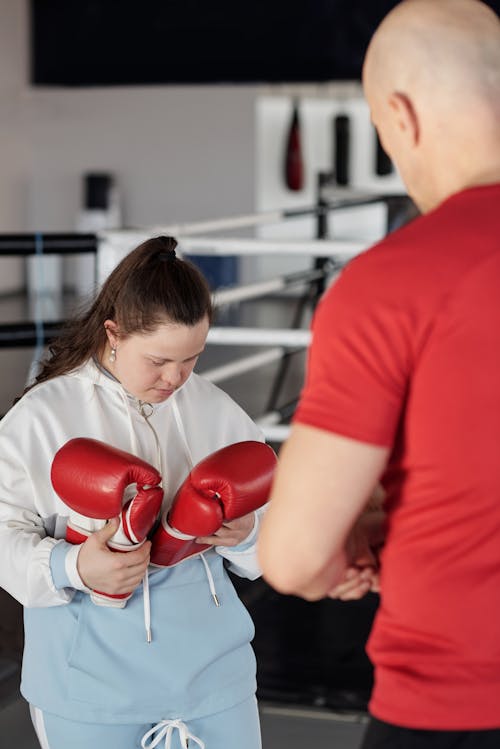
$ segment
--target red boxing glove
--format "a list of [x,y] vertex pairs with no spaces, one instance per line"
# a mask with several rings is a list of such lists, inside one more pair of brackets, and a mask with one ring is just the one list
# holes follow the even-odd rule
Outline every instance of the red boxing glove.
[[151,564],[164,567],[171,566],[189,557],[200,553],[210,548],[210,544],[196,544],[195,539],[201,536],[213,535],[224,523],[241,517],[259,508],[268,500],[277,460],[271,447],[259,441],[244,441],[227,446],[208,456],[194,467],[175,495],[170,511],[163,515],[161,522],[152,539]]
[[[67,442],[55,455],[51,470],[51,479],[54,490],[71,511],[67,525],[66,540],[74,544],[83,543],[89,535],[102,526],[101,521],[120,516],[120,527],[107,544],[115,551],[130,551],[144,542],[158,515],[163,498],[163,491],[158,485],[162,478],[156,469],[138,457],[97,440],[86,438],[76,438]],[[93,591],[91,597],[95,603],[105,605],[124,606],[131,594],[114,595]],[[136,485],[135,495],[127,499],[124,492],[131,483]]]

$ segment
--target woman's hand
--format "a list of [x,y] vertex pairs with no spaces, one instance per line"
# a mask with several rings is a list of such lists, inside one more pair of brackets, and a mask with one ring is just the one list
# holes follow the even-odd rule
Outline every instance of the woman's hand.
[[202,544],[206,544],[228,546],[235,546],[243,542],[250,535],[255,523],[255,514],[252,512],[235,520],[224,523],[213,535],[204,537],[197,538],[196,542]]
[[119,527],[119,518],[112,518],[104,528],[91,534],[82,545],[78,554],[77,563],[78,572],[84,584],[90,589],[114,595],[130,593],[140,584],[146,572],[149,562],[151,542],[147,541],[138,548],[128,552],[117,552],[110,549],[107,545],[107,541],[112,537]]

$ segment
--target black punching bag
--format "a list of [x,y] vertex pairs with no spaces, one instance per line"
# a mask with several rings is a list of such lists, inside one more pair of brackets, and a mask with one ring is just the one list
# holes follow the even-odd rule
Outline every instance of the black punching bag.
[[287,137],[285,154],[284,173],[285,183],[288,189],[295,191],[299,191],[303,188],[304,182],[304,169],[302,149],[302,142],[301,127],[298,104],[297,100],[294,99],[291,119]]
[[349,165],[350,143],[350,121],[348,115],[340,114],[334,118],[334,172],[336,183],[341,186],[347,186],[349,183]]

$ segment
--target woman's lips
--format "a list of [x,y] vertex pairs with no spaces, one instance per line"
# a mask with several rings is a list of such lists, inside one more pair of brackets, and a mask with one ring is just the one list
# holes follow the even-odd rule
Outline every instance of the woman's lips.
[[169,389],[155,388],[156,392],[160,394],[160,395],[167,396],[171,395],[174,391],[174,390]]

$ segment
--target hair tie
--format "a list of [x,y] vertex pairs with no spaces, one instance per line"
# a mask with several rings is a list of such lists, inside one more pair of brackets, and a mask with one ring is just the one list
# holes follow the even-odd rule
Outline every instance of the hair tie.
[[170,249],[172,250],[161,251],[158,255],[158,259],[163,262],[173,262],[176,258],[176,253],[174,249]]

